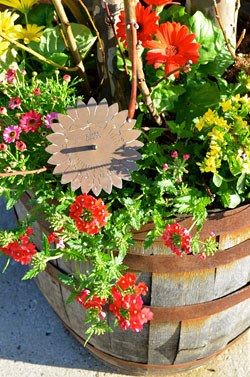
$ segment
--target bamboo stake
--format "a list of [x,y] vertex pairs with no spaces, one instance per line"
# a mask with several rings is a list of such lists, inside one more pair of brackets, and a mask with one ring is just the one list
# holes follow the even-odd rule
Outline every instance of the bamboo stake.
[[[231,47],[228,40],[225,30],[222,23],[217,5],[216,0],[212,0],[213,2],[214,7],[217,20],[221,29],[227,46],[229,51],[237,65],[241,68],[249,75],[250,75],[250,70],[249,70],[242,64],[240,62],[237,56],[234,51]],[[236,3],[236,10],[238,6],[238,0]]]
[[111,25],[116,42],[118,50],[119,50],[121,57],[123,61],[123,66],[124,64],[125,71],[128,76],[130,75],[128,70],[124,55],[120,47],[120,43],[119,43],[115,29],[113,20],[110,13],[108,5],[106,1],[107,0],[103,0],[105,5],[106,10],[110,25]]
[[[158,125],[162,125],[162,120],[160,116],[155,108],[151,98],[149,89],[146,83],[143,68],[143,62],[136,49],[136,62],[137,84],[139,89],[142,94],[142,99],[144,103],[148,109],[153,119]],[[136,20],[136,15],[135,10],[136,0],[129,0],[131,1],[124,0],[125,22],[125,26],[132,21],[130,20]],[[132,35],[128,31],[126,27],[126,31],[128,50],[130,60],[132,60]]]
[[16,176],[20,175],[22,176],[32,174],[39,174],[53,168],[54,167],[44,167],[42,168],[33,170],[25,171],[18,171],[6,173],[0,173],[0,177],[2,178],[12,176]]
[[83,79],[82,86],[84,94],[87,99],[90,97],[90,92],[91,92],[88,80],[82,60],[81,56],[78,50],[74,37],[71,26],[66,14],[63,6],[61,0],[52,0],[54,6],[58,14],[65,32],[65,33],[74,63],[78,68],[78,72],[80,77]]
[[105,74],[106,60],[104,51],[103,46],[98,29],[97,29],[95,24],[89,12],[87,7],[86,6],[83,2],[84,1],[80,0],[79,1],[81,5],[84,9],[87,14],[90,21],[96,33],[99,43],[102,55],[103,61],[102,63],[103,67],[102,77],[100,82],[99,87],[101,86],[104,80]]

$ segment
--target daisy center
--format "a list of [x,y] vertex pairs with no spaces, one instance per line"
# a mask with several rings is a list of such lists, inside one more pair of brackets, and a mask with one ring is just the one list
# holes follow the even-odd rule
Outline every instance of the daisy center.
[[178,52],[178,48],[176,46],[172,45],[169,45],[171,46],[166,47],[165,51],[166,55],[171,56],[173,56],[177,54]]
[[89,210],[91,209],[85,208],[84,208],[83,212],[80,216],[83,220],[84,221],[88,223],[92,220],[93,220],[93,216],[91,211]]
[[37,124],[37,120],[34,118],[30,118],[27,122],[28,126],[31,127],[35,127]]
[[15,138],[16,136],[16,131],[10,131],[9,136],[11,138]]
[[50,122],[51,124],[55,123],[59,123],[58,120],[58,118],[51,118]]

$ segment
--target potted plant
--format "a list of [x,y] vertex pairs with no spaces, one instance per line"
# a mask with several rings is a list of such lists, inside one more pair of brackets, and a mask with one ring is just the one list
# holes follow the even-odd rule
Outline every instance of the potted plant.
[[[107,14],[107,24],[117,39],[117,70],[131,81],[131,95],[127,112],[119,100],[110,102],[98,94],[108,73],[109,56],[102,44],[102,40],[88,9],[80,0],[78,4],[67,0],[66,12],[60,1],[53,0],[53,6],[28,0],[25,4],[16,0],[15,8],[1,11],[1,109],[0,159],[1,195],[5,195],[8,210],[14,206],[19,221],[15,230],[0,232],[0,250],[8,262],[12,258],[31,267],[24,279],[35,277],[40,288],[67,328],[97,356],[107,363],[131,374],[172,373],[198,366],[225,348],[249,327],[248,302],[250,295],[249,284],[249,186],[250,182],[249,139],[250,80],[248,68],[241,63],[237,77],[230,81],[224,72],[232,65],[235,53],[226,35],[199,11],[192,16],[186,13],[184,7],[168,1],[125,2],[116,23],[110,14],[108,3],[104,1]],[[11,6],[9,1],[0,0],[3,5]],[[81,23],[72,22],[73,16]],[[93,49],[98,42],[98,53]]]

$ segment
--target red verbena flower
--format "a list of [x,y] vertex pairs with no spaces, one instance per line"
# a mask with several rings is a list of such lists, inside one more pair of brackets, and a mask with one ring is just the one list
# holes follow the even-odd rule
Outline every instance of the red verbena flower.
[[[157,30],[155,34],[156,40],[147,41],[144,46],[150,49],[147,53],[146,58],[148,64],[154,64],[154,68],[158,68],[165,63],[165,75],[180,67],[185,65],[188,61],[192,61],[192,63],[198,63],[198,59],[200,56],[197,50],[202,46],[197,43],[192,43],[196,36],[194,33],[190,34],[187,26],[174,22],[173,23],[167,22],[157,27]],[[174,73],[175,78],[179,76],[179,71]]]
[[70,216],[75,222],[76,226],[79,230],[88,234],[95,234],[101,230],[99,229],[107,224],[107,218],[111,214],[107,211],[107,207],[101,199],[96,199],[90,195],[84,194],[79,196],[75,198],[75,202],[70,206]]
[[121,289],[125,291],[127,289],[131,286],[134,286],[135,284],[136,279],[136,275],[128,273],[127,274],[123,276],[118,280],[117,284]]
[[105,299],[101,299],[101,298],[95,295],[90,298],[87,301],[87,297],[90,295],[90,291],[87,289],[83,289],[81,293],[81,296],[76,296],[77,301],[86,309],[91,309],[89,308],[96,309],[97,309],[98,313],[102,319],[104,319],[107,313],[103,312],[102,307],[106,304]]
[[[151,12],[151,7],[144,8],[142,4],[138,2],[135,9],[136,11],[136,23],[140,26],[137,30],[137,40],[141,42],[143,47],[147,41],[152,41],[152,37],[156,32],[158,27],[157,22],[160,19],[156,12],[157,11]],[[120,38],[121,42],[124,42],[124,47],[127,47],[126,37],[125,14],[122,10],[119,17],[120,21],[117,24],[117,37]]]
[[33,132],[37,131],[40,126],[42,126],[42,119],[41,121],[42,116],[41,114],[36,112],[36,110],[29,110],[31,111],[24,113],[20,119],[20,126],[26,133],[30,131]]
[[166,226],[165,231],[162,237],[165,241],[165,245],[171,248],[174,253],[178,256],[182,256],[183,252],[187,254],[191,252],[191,238],[187,229],[185,228],[181,228],[181,226],[177,223],[173,223],[171,224]]
[[158,6],[163,6],[171,4],[181,4],[178,2],[172,2],[172,0],[144,0],[145,3],[149,5]]

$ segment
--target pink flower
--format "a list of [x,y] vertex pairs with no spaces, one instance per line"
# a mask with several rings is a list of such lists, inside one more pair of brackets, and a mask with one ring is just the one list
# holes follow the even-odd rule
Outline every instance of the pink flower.
[[20,73],[22,75],[26,75],[26,71],[25,70],[21,70]]
[[3,138],[6,143],[11,143],[15,141],[17,138],[18,140],[21,132],[21,128],[15,125],[16,126],[11,125],[11,126],[5,128],[4,132],[3,133]]
[[19,142],[18,140],[16,143],[16,148],[20,151],[24,151],[28,148],[26,148],[26,144],[22,141]]
[[180,182],[182,182],[182,177],[180,176],[176,179]]
[[47,128],[51,128],[51,124],[56,123],[58,123],[58,113],[54,112],[53,112],[49,114],[48,113],[44,120],[45,124]]
[[63,77],[64,81],[68,81],[67,82],[71,81],[71,76],[67,74],[66,73]]
[[2,143],[0,145],[0,150],[5,151],[6,151],[8,147],[7,146],[6,144]]
[[20,119],[20,126],[26,133],[30,131],[33,132],[37,131],[40,126],[42,126],[42,119],[41,121],[42,116],[40,113],[36,113],[36,110],[29,110],[31,111],[24,113]]
[[169,170],[168,169],[168,165],[165,163],[164,162],[163,169],[165,171]]
[[11,109],[18,108],[16,109],[20,109],[20,105],[22,101],[21,100],[19,97],[13,97],[15,98],[11,98],[10,101],[10,105],[8,105]]
[[14,83],[16,81],[15,78],[16,74],[16,70],[12,69],[10,69],[6,72],[5,77],[8,82]]
[[200,254],[199,257],[199,259],[205,260],[206,258],[206,254],[202,253],[204,254]]
[[0,107],[0,114],[5,115],[7,114],[7,109],[4,107]]
[[41,90],[39,88],[35,88],[33,91],[34,95],[38,96],[39,95],[41,94]]
[[61,248],[64,249],[65,247],[65,245],[62,238],[59,237],[56,241],[56,246],[57,248]]
[[165,239],[165,244],[166,246],[171,248],[174,253],[178,256],[182,256],[183,251],[187,254],[191,252],[191,238],[187,229],[185,228],[181,228],[180,224],[178,223],[173,223],[171,224],[166,226],[165,231],[162,237],[164,241]]
[[213,238],[214,236],[215,238],[215,233],[213,232],[211,232],[210,231],[209,236]]
[[171,156],[174,158],[178,157],[178,152],[176,151],[175,150]]
[[187,155],[183,155],[183,159],[186,160],[188,160],[190,158],[189,154],[185,154]]

